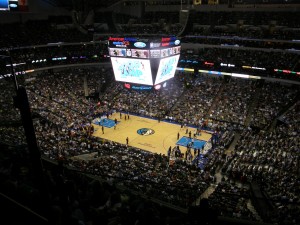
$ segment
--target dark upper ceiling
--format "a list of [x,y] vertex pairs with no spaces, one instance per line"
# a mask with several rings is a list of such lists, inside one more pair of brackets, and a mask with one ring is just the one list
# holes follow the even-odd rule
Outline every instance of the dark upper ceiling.
[[116,3],[123,0],[41,0],[51,5],[59,7],[63,7],[71,10],[74,9],[75,9],[92,8],[96,9],[103,8],[107,8]]
[[[136,2],[141,1],[153,3],[154,2],[162,2],[162,4],[169,2],[173,4],[178,2],[178,5],[182,4],[186,4],[190,2],[189,4],[193,4],[193,0],[41,0],[51,5],[66,8],[70,10],[74,9],[80,11],[81,9],[81,11],[85,9],[105,9],[109,8],[113,9],[113,7],[116,3],[121,2]],[[228,2],[233,2],[236,4],[268,4],[272,3],[277,4],[285,4],[296,3],[300,4],[300,0],[230,0],[219,0],[220,5],[221,4],[228,4]],[[209,0],[202,0],[202,4],[207,4]]]

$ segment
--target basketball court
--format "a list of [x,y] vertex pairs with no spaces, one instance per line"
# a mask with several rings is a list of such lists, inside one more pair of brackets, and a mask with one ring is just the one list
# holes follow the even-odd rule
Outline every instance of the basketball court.
[[[191,131],[192,135],[196,132],[196,128],[189,127],[181,128],[180,125],[168,122],[142,117],[133,115],[129,115],[130,119],[125,119],[125,113],[120,120],[120,113],[115,113],[107,119],[94,119],[93,124],[95,131],[93,135],[107,140],[117,142],[122,144],[126,144],[126,139],[128,136],[128,145],[158,154],[166,154],[170,146],[172,148],[178,145],[183,152],[186,152],[186,147],[190,141],[200,148],[208,142],[212,135],[209,133],[202,131],[200,136],[198,135],[194,138],[187,137],[186,130]],[[116,126],[112,125],[112,120],[114,125],[115,118],[118,122]],[[104,133],[101,131],[103,126]],[[177,138],[179,132],[179,140]],[[109,126],[105,126],[106,123]]]

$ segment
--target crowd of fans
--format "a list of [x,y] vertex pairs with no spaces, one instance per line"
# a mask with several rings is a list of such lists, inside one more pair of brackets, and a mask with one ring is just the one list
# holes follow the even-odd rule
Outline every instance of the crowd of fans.
[[295,124],[299,123],[300,113],[300,103],[299,101],[294,105],[283,115],[279,118],[282,121],[287,124]]
[[167,224],[170,222],[174,224],[189,224],[187,219],[182,212],[178,211],[174,212],[166,207],[143,198],[139,195],[131,193],[126,190],[119,188],[116,182],[106,181],[70,170],[65,169],[45,163],[44,165],[45,173],[45,179],[48,189],[49,194],[48,205],[38,189],[34,187],[34,181],[30,175],[30,160],[28,157],[28,152],[23,148],[19,149],[11,148],[6,151],[1,151],[1,184],[0,190],[9,196],[13,196],[18,202],[27,206],[41,214],[45,209],[49,219],[49,223],[47,223],[43,220],[28,220],[24,221],[21,216],[11,218],[4,214],[2,218],[8,221],[26,224],[97,224]]
[[236,79],[231,79],[229,82],[223,85],[218,97],[215,101],[213,106],[210,111],[210,117],[217,120],[227,121],[233,123],[244,124],[250,107],[250,101],[254,91],[255,87],[255,82],[251,81]]
[[266,49],[264,50],[271,49],[282,50],[297,51],[298,47],[298,46],[297,42],[293,41],[288,41],[273,39],[264,39],[248,38],[226,35],[227,36],[208,35],[188,34],[180,38],[183,43],[189,43],[205,45],[215,45],[225,47],[238,48],[236,47],[253,48]]
[[[87,63],[108,62],[108,51],[107,46],[103,43],[87,43],[81,44],[77,43],[72,45],[64,45],[56,44],[52,46],[32,47],[20,49],[11,50],[10,52],[13,62],[18,64],[15,71],[29,70],[42,67],[63,65],[70,64]],[[7,55],[6,51],[2,53]]]
[[126,15],[120,14],[116,16],[116,24],[124,34],[133,35],[154,35],[152,34],[159,35],[167,35],[178,34],[183,29],[183,25],[179,23],[179,12],[146,12],[142,18],[136,18],[130,17]]
[[[233,73],[249,74],[250,75],[277,78],[289,79],[298,81],[300,77],[290,71],[297,71],[299,66],[298,64],[299,58],[298,53],[288,52],[284,52],[257,50],[249,50],[236,48],[208,47],[203,47],[190,52],[190,48],[181,52],[181,57],[179,61],[179,67],[193,68],[200,69]],[[277,69],[291,72],[279,73],[273,69]]]
[[81,33],[78,29],[74,28],[69,28],[59,29],[56,25],[51,24],[49,20],[39,21],[33,20],[25,23],[1,24],[1,30],[5,31],[0,33],[0,48],[17,47],[29,46],[36,45],[44,45],[49,43],[66,42],[87,42],[92,41],[92,34],[87,34]]
[[[286,221],[295,222],[295,213],[299,210],[298,206],[299,198],[298,194],[299,190],[299,178],[298,174],[299,164],[299,141],[297,124],[291,125],[280,125],[271,133],[263,131],[257,132],[250,129],[244,130],[238,143],[235,148],[235,155],[232,163],[227,172],[230,176],[243,181],[257,182],[261,185],[262,189],[271,203],[274,207],[274,213],[269,214],[269,220],[275,223],[276,222],[280,223]],[[291,209],[288,213],[287,209]]]
[[14,109],[13,100],[13,96],[15,96],[15,88],[13,82],[9,82],[5,80],[1,80],[0,85],[1,90],[2,90],[0,94],[1,95],[0,98],[1,107],[0,112],[0,120],[3,121],[5,120],[9,122],[17,120],[20,120],[20,116],[18,110],[16,110]]
[[[245,11],[243,10],[239,11],[201,11],[200,12],[194,11],[189,12],[188,20],[192,22],[192,26],[185,27],[183,22],[179,22],[180,14],[179,12],[165,11],[152,12],[150,11],[145,13],[140,17],[134,17],[122,14],[117,14],[115,20],[116,24],[123,33],[139,35],[168,34],[179,34],[185,29],[185,33],[196,36],[214,36],[219,37],[223,36],[262,39],[267,39],[288,40],[290,41],[299,39],[298,24],[297,12],[283,11]],[[215,38],[205,40],[213,44]]]
[[296,17],[297,12],[283,11],[271,12],[265,11],[258,12],[254,11],[236,11],[232,12],[217,11],[213,12],[197,12],[190,15],[193,22],[193,35],[205,35],[236,36],[241,37],[267,39],[290,40],[297,39],[298,35],[296,31],[291,28],[299,28]]
[[222,79],[216,77],[212,78],[208,76],[199,76],[199,77],[185,81],[185,85],[189,87],[188,88],[185,93],[181,98],[177,99],[177,103],[170,112],[170,116],[183,123],[194,124],[198,125],[203,121],[211,106],[214,99],[214,97],[217,93],[222,83]]
[[247,203],[249,202],[250,198],[250,190],[246,187],[240,187],[228,181],[221,181],[218,185],[213,194],[209,196],[209,200],[212,206],[220,212],[224,216],[228,216],[234,218],[243,218],[249,220],[256,221],[256,219],[252,213],[247,207]]
[[284,107],[289,106],[290,102],[294,102],[295,99],[298,95],[298,86],[286,86],[277,84],[269,83],[271,84],[266,84],[262,87],[257,100],[259,103],[253,113],[251,117],[251,122],[250,122],[253,126],[257,126],[261,128],[267,126],[271,120],[278,116],[280,110],[285,109]]
[[[215,181],[214,175],[220,168],[234,179],[242,182],[263,179],[260,183],[273,201],[280,201],[276,209],[281,215],[280,219],[295,219],[297,202],[297,147],[299,141],[296,123],[291,122],[288,128],[280,127],[272,133],[263,130],[258,134],[245,126],[245,117],[248,117],[249,103],[253,97],[253,93],[259,90],[259,94],[263,95],[266,101],[258,100],[257,107],[275,110],[273,115],[277,115],[288,102],[282,100],[283,97],[290,96],[290,103],[298,90],[286,85],[267,83],[261,88],[268,90],[262,92],[259,85],[252,81],[236,79],[228,79],[199,74],[177,73],[175,78],[169,81],[167,87],[161,91],[141,92],[126,89],[120,84],[105,78],[113,71],[94,67],[90,68],[69,69],[52,72],[43,72],[34,76],[33,80],[25,81],[33,114],[36,118],[34,122],[37,139],[43,155],[50,159],[55,160],[62,158],[66,159],[66,165],[85,173],[96,175],[105,179],[117,181],[122,187],[178,207],[187,208]],[[209,119],[207,125],[210,129],[222,129],[222,135],[218,144],[210,153],[205,156],[207,162],[201,170],[194,165],[187,164],[184,159],[179,159],[172,167],[168,167],[168,156],[149,153],[142,150],[111,142],[103,142],[98,138],[91,136],[91,120],[109,110],[124,111],[156,118],[167,119],[180,123],[185,123],[198,126],[203,120]],[[227,194],[219,193],[219,188],[227,189],[229,184],[225,181],[209,199],[210,205],[218,211],[219,215],[253,220],[257,220],[247,208],[249,196],[238,199]],[[1,127],[1,142],[16,145],[25,143],[24,135],[20,135],[20,128]],[[237,132],[241,132],[241,139],[238,143],[233,155],[229,156],[225,153]],[[100,98],[85,98],[84,89],[85,82],[92,88],[92,92],[98,91],[104,86],[108,86],[99,93]],[[273,122],[274,116],[265,118],[264,126],[254,120],[251,125],[262,128]],[[91,152],[94,156],[93,160],[86,161],[77,156]],[[292,112],[296,105],[284,115],[287,121],[295,116]],[[1,115],[3,119],[8,115],[9,121],[19,114],[10,114],[4,111]],[[287,197],[292,204],[286,204],[281,202],[283,193]],[[218,202],[222,202],[222,211],[216,206]],[[9,102],[6,95],[2,95],[1,99]],[[6,110],[14,111],[12,104]],[[257,109],[250,117],[255,119]],[[277,103],[275,108],[269,104]],[[291,182],[288,187],[285,182]],[[279,90],[285,94],[278,94]],[[278,186],[282,180],[286,181]]]

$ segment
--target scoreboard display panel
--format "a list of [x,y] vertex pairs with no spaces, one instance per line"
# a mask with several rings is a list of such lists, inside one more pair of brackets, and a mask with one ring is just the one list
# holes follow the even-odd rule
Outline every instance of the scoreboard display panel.
[[174,77],[181,50],[180,40],[176,37],[172,36],[170,37],[153,38],[121,37],[110,37],[108,40],[108,48],[116,81],[146,85],[156,85]]
[[179,55],[174,55],[176,56],[173,56],[161,59],[159,65],[157,74],[155,82],[155,85],[163,82],[169,79],[174,77],[176,70],[179,58]]
[[0,0],[0,11],[6,11],[10,10],[9,5],[9,1],[7,0]]
[[118,57],[116,56],[122,57],[126,57],[126,52],[128,51],[124,48],[109,48],[109,54],[111,57],[115,57],[113,56]]
[[111,60],[114,73],[116,81],[117,81],[140,84],[149,85],[153,85],[151,70],[150,65],[150,61],[148,60],[136,59],[131,58],[127,58],[111,57]]

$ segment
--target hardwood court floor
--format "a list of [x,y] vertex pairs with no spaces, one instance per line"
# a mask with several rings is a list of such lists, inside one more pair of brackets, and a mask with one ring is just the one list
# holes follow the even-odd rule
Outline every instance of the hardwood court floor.
[[[126,138],[129,137],[129,143],[128,145],[155,153],[167,154],[167,151],[170,146],[172,147],[176,146],[177,138],[178,131],[180,135],[179,139],[183,136],[189,136],[186,134],[186,128],[181,129],[179,125],[162,121],[158,122],[157,120],[136,116],[130,115],[130,120],[124,120],[124,113],[121,120],[119,113],[115,113],[109,118],[113,120],[116,118],[120,122],[116,127],[116,131],[113,126],[112,128],[104,127],[104,134],[102,134],[102,130],[100,126],[93,124],[95,129],[94,136],[100,137],[104,139],[109,140],[123,144],[126,144]],[[156,132],[151,135],[145,136],[138,134],[136,131],[142,128],[148,128],[152,129]],[[211,138],[211,134],[205,132],[201,132],[201,137],[196,138],[202,140],[207,141]],[[188,127],[188,129],[192,131],[192,135],[195,131],[195,128]],[[182,146],[179,147],[185,152],[186,148]]]

